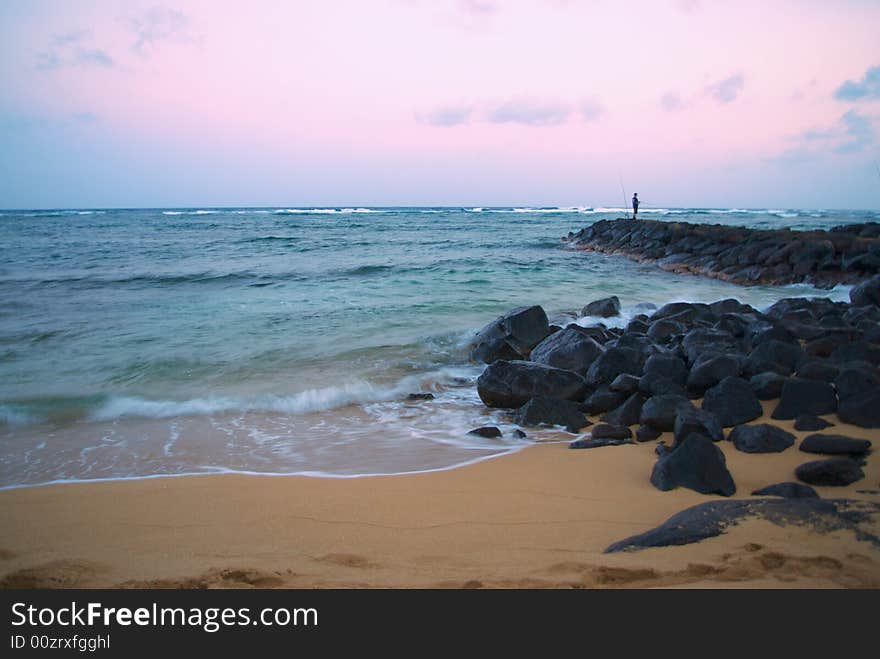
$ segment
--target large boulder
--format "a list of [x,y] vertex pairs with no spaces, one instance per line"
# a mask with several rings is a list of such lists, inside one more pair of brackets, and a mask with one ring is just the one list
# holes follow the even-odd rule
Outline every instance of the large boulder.
[[872,305],[880,307],[880,273],[867,280],[853,287],[850,292],[850,299],[853,306],[858,307]]
[[767,424],[757,424],[753,425],[741,425],[734,428],[728,437],[733,443],[736,449],[748,453],[776,453],[781,452],[793,445],[795,441],[795,436],[780,428]]
[[740,378],[734,377],[727,377],[717,385],[706,391],[702,404],[703,409],[715,414],[722,426],[727,427],[740,425],[759,417],[764,412],[760,403],[748,382]]
[[834,382],[838,397],[841,402],[870,390],[880,388],[880,375],[874,366],[866,362],[853,362],[842,365]]
[[783,482],[752,491],[751,495],[758,496],[776,496],[786,498],[809,498],[813,499],[820,498],[818,494],[812,487],[796,482]]
[[592,392],[583,404],[586,411],[591,414],[602,414],[618,407],[625,402],[628,396],[625,392],[611,390],[607,385],[603,385]]
[[723,437],[723,429],[717,417],[710,412],[690,406],[683,405],[678,408],[673,430],[676,446],[691,434],[698,434],[706,437],[714,441],[721,441]]
[[581,410],[580,405],[572,401],[544,396],[538,396],[531,399],[514,413],[514,422],[522,426],[536,426],[543,425],[564,426],[569,432],[576,433],[587,424],[587,420]]
[[651,397],[643,404],[639,420],[642,425],[646,425],[662,432],[674,431],[675,421],[680,409],[685,410],[693,407],[689,400],[683,396],[673,395],[660,395]]
[[507,361],[499,360],[489,365],[477,379],[477,391],[482,401],[489,407],[514,408],[520,407],[536,396],[546,396],[568,400],[580,401],[586,393],[587,387],[582,377],[574,372],[519,360]]
[[880,428],[880,388],[873,388],[852,396],[840,402],[837,414],[841,421],[866,428]]
[[749,383],[759,400],[766,400],[775,399],[780,397],[784,385],[788,378],[776,372],[763,372],[751,377]]
[[858,462],[849,458],[831,458],[831,459],[812,461],[798,466],[795,471],[796,477],[803,482],[816,486],[845,486],[864,478],[864,474]]
[[633,393],[625,402],[618,407],[602,416],[601,420],[609,424],[620,426],[630,426],[639,423],[641,410],[644,402],[643,396],[638,393]]
[[672,394],[687,397],[687,391],[684,386],[666,376],[660,374],[656,371],[652,371],[642,376],[639,380],[639,391],[647,397],[666,394]]
[[688,368],[682,359],[673,355],[656,354],[648,357],[644,365],[644,376],[653,375],[665,377],[680,385],[685,385],[688,375]]
[[694,434],[686,438],[672,450],[660,455],[651,475],[651,483],[660,490],[666,491],[681,486],[706,494],[718,494],[729,497],[735,493],[736,487],[731,475],[726,466],[726,461],[723,453],[710,439]]
[[804,355],[803,349],[799,345],[771,339],[758,344],[749,355],[747,368],[752,367],[748,374],[753,375],[764,371],[766,369],[756,369],[753,365],[764,363],[774,363],[783,366],[787,374],[792,373]]
[[739,343],[736,338],[727,332],[715,329],[705,328],[696,328],[689,331],[682,340],[682,346],[689,363],[693,364],[702,356],[709,354],[725,354],[730,355],[739,353]]
[[624,373],[638,376],[641,372],[642,366],[642,360],[639,352],[631,348],[613,346],[606,349],[591,365],[586,374],[586,380],[590,385],[595,386],[602,384],[608,384],[615,380],[620,374]]
[[837,400],[835,390],[830,383],[820,381],[800,379],[790,379],[783,386],[780,401],[772,414],[772,418],[783,420],[794,419],[798,416],[805,413],[820,415],[832,413],[837,411]]
[[543,340],[550,333],[550,329],[547,316],[543,308],[539,306],[519,307],[504,314],[484,327],[474,339],[470,353],[470,360],[476,362],[491,363],[499,359],[516,359],[528,356],[531,350]]
[[601,423],[594,426],[590,429],[591,438],[596,439],[609,439],[630,441],[632,438],[632,432],[627,426],[623,426],[605,423]]
[[602,354],[603,350],[602,346],[590,336],[583,332],[577,325],[569,325],[568,327],[552,334],[539,343],[530,353],[530,360],[537,363],[576,372],[583,375],[594,361]]
[[794,429],[800,431],[810,431],[821,430],[825,428],[833,426],[834,424],[813,414],[800,414],[795,420],[794,425]]
[[696,363],[691,370],[687,380],[687,391],[696,397],[700,397],[710,388],[716,385],[727,377],[734,377],[740,374],[741,365],[740,360],[730,355],[717,355]]
[[862,457],[871,450],[872,442],[868,440],[852,438],[835,434],[812,434],[804,439],[799,447],[801,451],[827,455],[846,455],[852,457]]
[[588,316],[611,317],[619,315],[620,309],[620,302],[617,296],[611,296],[609,297],[596,300],[587,304],[582,311],[582,316]]

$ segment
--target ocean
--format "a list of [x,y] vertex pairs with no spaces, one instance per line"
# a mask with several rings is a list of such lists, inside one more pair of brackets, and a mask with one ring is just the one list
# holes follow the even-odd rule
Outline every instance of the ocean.
[[[762,309],[781,297],[818,295],[847,300],[848,286],[822,292],[807,285],[742,287],[711,279],[672,274],[622,257],[573,251],[560,239],[596,221],[622,216],[620,208],[280,208],[0,211],[0,488],[52,482],[234,472],[348,477],[445,469],[511,452],[535,442],[559,439],[559,431],[530,430],[526,439],[514,439],[507,415],[481,405],[473,383],[482,368],[467,363],[467,345],[478,329],[511,307],[541,303],[551,317],[570,322],[586,302],[615,293],[622,300],[623,315],[605,324],[622,325],[648,304],[737,298]],[[825,228],[855,222],[880,221],[880,212],[772,209],[641,209],[640,216],[673,221],[707,222],[758,228]],[[466,431],[490,423],[505,431],[502,439],[482,439]],[[434,400],[408,400],[407,395],[432,392]],[[598,319],[576,318],[583,325]]]

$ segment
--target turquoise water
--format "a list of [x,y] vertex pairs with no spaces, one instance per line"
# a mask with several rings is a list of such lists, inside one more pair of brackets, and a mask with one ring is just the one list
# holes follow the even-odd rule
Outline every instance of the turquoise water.
[[[473,332],[509,307],[541,303],[551,315],[576,310],[594,298],[616,293],[627,309],[639,303],[736,297],[763,307],[784,296],[818,294],[845,299],[847,289],[818,292],[806,286],[743,288],[713,280],[671,274],[618,257],[571,251],[560,238],[597,220],[620,216],[620,209],[409,208],[209,209],[54,211],[0,211],[0,486],[67,480],[224,471],[353,475],[442,468],[518,448],[523,442],[478,439],[464,433],[476,424],[507,421],[481,408],[471,384],[479,369],[465,363],[466,345]],[[639,215],[679,221],[714,222],[764,228],[787,226],[796,229],[880,220],[878,212],[709,209],[642,209]],[[417,404],[405,401],[406,393],[434,391],[436,400]]]

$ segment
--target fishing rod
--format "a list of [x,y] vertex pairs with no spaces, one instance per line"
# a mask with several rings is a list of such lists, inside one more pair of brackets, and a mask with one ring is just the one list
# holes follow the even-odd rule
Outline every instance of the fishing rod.
[[619,171],[619,176],[622,194],[623,199],[624,203],[624,209],[627,216],[626,219],[629,219],[629,206],[626,195],[624,184],[622,180],[622,176]]

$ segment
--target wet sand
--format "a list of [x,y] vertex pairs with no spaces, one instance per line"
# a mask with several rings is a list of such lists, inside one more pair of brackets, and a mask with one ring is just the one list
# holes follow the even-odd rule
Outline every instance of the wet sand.
[[[626,587],[880,587],[880,550],[847,531],[823,534],[798,527],[779,527],[762,520],[750,520],[717,537],[696,544],[607,555],[602,551],[614,541],[648,530],[684,508],[717,498],[682,489],[661,493],[649,483],[656,442],[574,451],[564,443],[538,444],[511,455],[447,471],[412,475],[347,479],[221,475],[53,485],[0,492],[0,585],[7,587],[289,587],[519,588]],[[737,486],[736,498],[746,498],[753,489],[794,478],[795,466],[819,457],[791,448],[779,454],[741,454],[727,441],[720,443]],[[880,460],[869,455],[863,480],[844,488],[816,488],[822,497],[880,501]],[[839,424],[825,431],[880,441],[880,432]],[[803,438],[810,433],[793,431],[792,422],[773,422]],[[880,534],[880,519],[873,520],[870,531]]]

